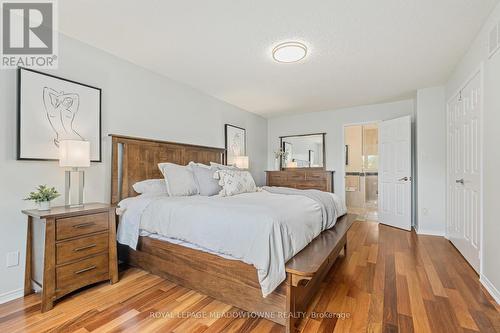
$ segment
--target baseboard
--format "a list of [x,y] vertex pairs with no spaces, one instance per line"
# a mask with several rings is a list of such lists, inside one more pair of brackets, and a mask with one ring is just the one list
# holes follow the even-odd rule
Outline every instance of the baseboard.
[[480,281],[483,286],[497,303],[498,304],[500,305],[500,293],[496,288],[485,276],[481,274],[480,279]]
[[0,295],[0,304],[2,304],[15,299],[20,298],[24,296],[24,289],[19,289],[11,291],[1,294]]
[[443,236],[442,237],[446,236],[444,231],[429,230],[423,229],[418,229],[416,230],[417,234],[422,235]]

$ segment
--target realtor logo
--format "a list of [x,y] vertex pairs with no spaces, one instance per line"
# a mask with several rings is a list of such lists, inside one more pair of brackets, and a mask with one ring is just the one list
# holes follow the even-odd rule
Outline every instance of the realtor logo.
[[57,67],[57,57],[56,53],[58,36],[56,22],[56,5],[55,0],[35,1],[1,1],[2,30],[1,37],[2,41],[1,68],[11,68],[24,67],[53,69]]

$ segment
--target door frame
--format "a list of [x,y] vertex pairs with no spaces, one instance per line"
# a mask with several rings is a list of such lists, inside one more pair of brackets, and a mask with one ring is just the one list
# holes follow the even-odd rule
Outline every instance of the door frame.
[[[467,85],[479,73],[480,81],[480,88],[481,92],[480,101],[481,105],[479,110],[480,118],[479,126],[480,132],[480,154],[479,167],[481,175],[480,176],[480,212],[479,225],[480,229],[479,234],[480,239],[479,252],[479,275],[483,277],[483,264],[484,260],[483,255],[484,255],[483,246],[483,230],[484,206],[483,208],[484,200],[483,196],[484,182],[484,104],[484,62],[481,62],[479,67],[478,67],[468,76],[466,80],[462,82],[453,94],[446,100],[446,154],[447,152],[446,161],[446,182],[445,201],[446,205],[445,210],[445,239],[450,240],[448,229],[448,207],[449,191],[448,193],[449,186],[448,151],[449,147],[448,143],[449,133],[449,108],[452,101]],[[449,242],[455,247],[451,241]]]
[[[343,185],[343,192],[342,194],[344,198],[345,201],[346,199],[346,192],[345,190],[346,186],[345,182],[346,170],[346,165],[345,144],[345,128],[349,126],[361,126],[365,125],[376,124],[378,129],[380,122],[381,124],[382,120],[374,120],[372,121],[368,121],[342,124],[342,142],[341,140],[342,146],[341,144],[342,150],[342,155],[341,182]],[[379,152],[380,150],[380,143],[378,143],[377,147]]]

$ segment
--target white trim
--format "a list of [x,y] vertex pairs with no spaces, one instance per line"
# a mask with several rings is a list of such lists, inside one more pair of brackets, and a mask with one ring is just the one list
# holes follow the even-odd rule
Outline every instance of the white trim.
[[1,294],[0,295],[0,304],[2,304],[18,298],[20,298],[24,296],[24,289],[22,288],[20,289],[14,290]]
[[500,293],[492,283],[482,274],[480,276],[480,281],[483,286],[497,303],[498,304],[500,305]]
[[426,229],[416,229],[416,233],[419,235],[423,235],[440,236],[445,237],[445,231],[430,230]]

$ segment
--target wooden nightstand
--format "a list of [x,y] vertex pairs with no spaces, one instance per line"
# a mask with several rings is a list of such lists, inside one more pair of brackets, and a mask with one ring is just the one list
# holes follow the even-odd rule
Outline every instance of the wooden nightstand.
[[25,295],[29,294],[33,291],[32,282],[42,288],[41,301],[41,313],[52,309],[54,301],[71,292],[82,287],[108,279],[112,284],[118,281],[116,238],[115,207],[108,204],[90,203],[78,208],[60,207],[55,207],[48,211],[30,210],[23,211],[28,217],[25,281],[24,287]]

